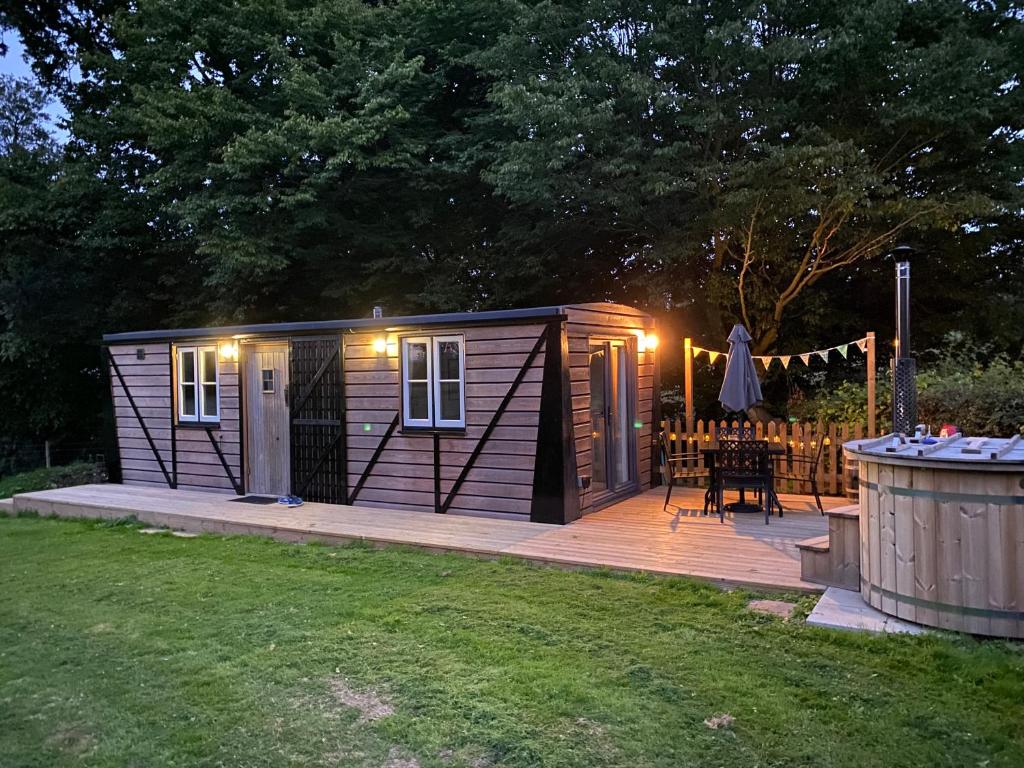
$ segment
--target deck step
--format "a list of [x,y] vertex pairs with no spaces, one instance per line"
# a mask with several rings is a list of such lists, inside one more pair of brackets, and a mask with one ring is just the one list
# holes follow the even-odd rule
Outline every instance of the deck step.
[[809,538],[796,543],[797,548],[803,551],[809,551],[827,553],[830,548],[830,538],[828,534]]
[[859,519],[859,506],[855,504],[838,507],[824,512],[826,516],[831,517],[850,519]]
[[860,568],[859,519],[858,507],[850,505],[828,512],[828,534],[799,541],[796,546],[800,552],[802,579],[816,583],[855,590],[859,589]]

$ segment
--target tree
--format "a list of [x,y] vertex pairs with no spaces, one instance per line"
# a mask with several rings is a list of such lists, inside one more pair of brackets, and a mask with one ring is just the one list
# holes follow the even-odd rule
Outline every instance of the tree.
[[45,121],[49,119],[45,111],[48,101],[45,91],[26,80],[2,74],[0,78],[0,102],[3,106],[3,110],[0,114],[0,155],[7,157],[17,154],[31,153],[50,154],[54,149],[53,141],[45,127]]
[[[55,90],[70,113],[72,139],[58,162],[34,177],[39,195],[10,191],[21,229],[11,243],[47,243],[24,248],[13,280],[59,281],[80,344],[94,343],[100,329],[353,316],[381,303],[391,312],[464,309],[606,299],[671,310],[690,334],[721,338],[736,319],[749,324],[760,351],[817,342],[822,335],[883,328],[891,312],[875,262],[894,241],[908,239],[929,249],[949,280],[946,306],[993,296],[1009,303],[1021,282],[1022,20],[1014,4],[940,0],[840,0],[686,3],[669,0],[420,0],[398,3],[319,0],[301,5],[253,0],[224,4],[187,0],[37,0],[2,7],[0,23],[16,26],[44,82]],[[1013,342],[1012,311],[935,310],[925,326],[936,339],[952,323]],[[27,302],[18,322],[33,327]]]
[[497,82],[491,94],[497,109],[481,119],[486,128],[505,130],[505,140],[488,139],[480,148],[487,178],[514,206],[556,223],[561,232],[585,229],[584,252],[604,253],[606,272],[656,292],[660,285],[683,305],[705,304],[711,327],[723,333],[731,316],[744,320],[754,335],[758,352],[774,347],[787,321],[798,317],[809,290],[833,272],[851,272],[904,238],[940,240],[1020,213],[1021,20],[1011,7],[932,0],[924,3],[588,3],[540,4],[524,12],[510,34],[479,58]]

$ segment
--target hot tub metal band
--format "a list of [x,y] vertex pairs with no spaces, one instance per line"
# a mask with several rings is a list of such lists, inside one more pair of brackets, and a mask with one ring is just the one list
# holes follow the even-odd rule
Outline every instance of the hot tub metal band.
[[864,488],[889,495],[931,499],[941,502],[964,502],[984,504],[1007,505],[1024,505],[1024,496],[1018,496],[987,494],[975,494],[958,492],[936,491],[881,485],[861,479],[858,484]]
[[957,606],[910,596],[871,584],[861,577],[862,589],[865,585],[873,594],[888,598],[894,601],[956,615],[973,616],[985,618],[1006,619],[1014,621],[1024,621],[1024,611],[1017,611],[997,609],[989,609],[965,606]]

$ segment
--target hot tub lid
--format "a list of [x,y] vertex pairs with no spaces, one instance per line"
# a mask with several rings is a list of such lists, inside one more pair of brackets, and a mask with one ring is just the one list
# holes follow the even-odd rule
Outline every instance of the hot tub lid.
[[883,437],[855,440],[843,444],[844,450],[859,456],[889,459],[909,459],[926,462],[962,462],[968,464],[988,464],[1002,466],[1024,465],[1024,442],[1019,435],[1009,438],[956,436],[948,438],[939,438],[935,443],[927,443],[923,440],[909,437],[900,439],[899,444],[894,446],[894,433]]

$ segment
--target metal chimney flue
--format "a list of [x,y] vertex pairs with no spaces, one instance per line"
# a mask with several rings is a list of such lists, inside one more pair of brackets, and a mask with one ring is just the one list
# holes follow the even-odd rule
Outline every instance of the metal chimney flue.
[[895,250],[892,254],[897,257],[896,268],[896,345],[893,369],[893,432],[898,433],[910,434],[917,422],[916,395],[916,361],[911,357],[910,336],[910,263],[906,259],[912,249],[904,246]]

